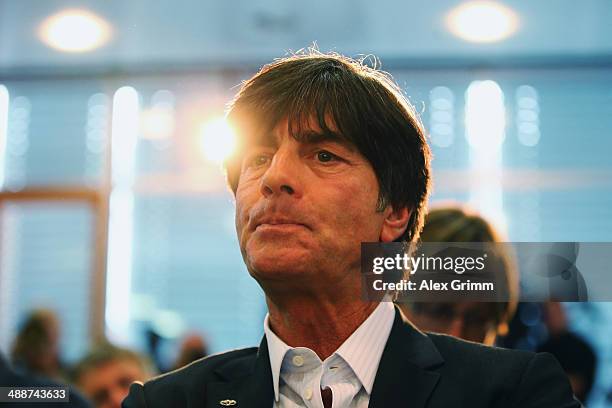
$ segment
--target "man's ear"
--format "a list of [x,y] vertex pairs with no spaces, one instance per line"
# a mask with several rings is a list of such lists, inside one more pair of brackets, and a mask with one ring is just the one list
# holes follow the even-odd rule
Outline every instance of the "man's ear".
[[391,242],[400,237],[406,230],[412,211],[410,208],[405,207],[395,210],[390,204],[384,211],[385,216],[380,235],[380,242]]

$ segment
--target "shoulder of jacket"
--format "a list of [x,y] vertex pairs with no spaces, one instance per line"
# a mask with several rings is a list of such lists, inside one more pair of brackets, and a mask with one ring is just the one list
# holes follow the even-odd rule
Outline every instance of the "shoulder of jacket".
[[524,367],[537,355],[534,352],[521,350],[514,350],[491,346],[487,346],[482,344],[459,339],[448,335],[431,333],[426,333],[433,342],[445,360],[450,361],[457,360],[481,366],[486,365],[499,366],[500,364],[520,367]]
[[229,363],[239,363],[243,359],[245,363],[255,358],[259,347],[250,347],[246,348],[233,350],[211,355],[195,361],[183,367],[156,377],[146,382],[145,385],[147,388],[156,387],[154,388],[175,384],[187,385],[196,381],[201,381],[208,378],[213,379],[215,370]]

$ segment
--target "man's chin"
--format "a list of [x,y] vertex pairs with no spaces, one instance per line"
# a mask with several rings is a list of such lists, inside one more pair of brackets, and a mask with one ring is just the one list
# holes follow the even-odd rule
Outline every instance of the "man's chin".
[[259,281],[263,280],[270,281],[281,281],[294,280],[308,276],[311,272],[312,263],[308,261],[307,257],[293,257],[287,258],[280,255],[277,257],[268,256],[264,257],[250,257],[248,264],[248,268],[252,276]]
[[309,269],[302,263],[297,263],[285,262],[281,263],[272,261],[273,262],[256,262],[251,264],[251,269],[257,276],[276,277],[294,277],[308,273]]

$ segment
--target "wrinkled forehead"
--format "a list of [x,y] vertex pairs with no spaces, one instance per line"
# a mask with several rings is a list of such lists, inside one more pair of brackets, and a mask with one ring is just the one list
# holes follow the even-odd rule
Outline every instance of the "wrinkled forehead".
[[340,144],[353,152],[357,150],[353,142],[338,130],[336,126],[332,123],[323,129],[317,121],[311,118],[310,122],[305,124],[291,126],[290,122],[286,119],[282,120],[271,131],[260,133],[251,141],[257,145],[272,146],[278,146],[284,139],[289,137],[302,144],[318,144],[327,142]]
[[253,117],[243,121],[237,128],[239,141],[245,150],[255,146],[278,146],[284,138],[290,137],[301,143],[308,144],[313,144],[325,142],[332,142],[340,144],[352,151],[357,151],[355,144],[350,136],[340,130],[335,119],[329,113],[321,116],[314,113],[308,114],[289,114],[274,122],[265,118]]

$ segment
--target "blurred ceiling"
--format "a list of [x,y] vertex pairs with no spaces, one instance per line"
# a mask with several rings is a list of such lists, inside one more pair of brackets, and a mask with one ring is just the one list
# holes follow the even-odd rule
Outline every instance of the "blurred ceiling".
[[[422,66],[547,64],[564,65],[601,63],[612,64],[612,2],[606,0],[506,1],[502,3],[519,14],[519,28],[515,35],[501,42],[489,44],[468,43],[452,35],[445,26],[444,19],[447,13],[462,2],[454,0],[419,1],[313,0],[306,2],[279,0],[243,0],[223,1],[201,0],[107,0],[103,1],[79,0],[0,0],[0,75],[7,77],[47,72],[150,71],[252,66],[315,43],[324,51],[332,50],[351,55],[373,53],[382,59],[385,65]],[[87,9],[108,21],[112,27],[112,38],[105,46],[86,53],[65,53],[46,47],[37,36],[38,27],[46,17],[68,8]]]

